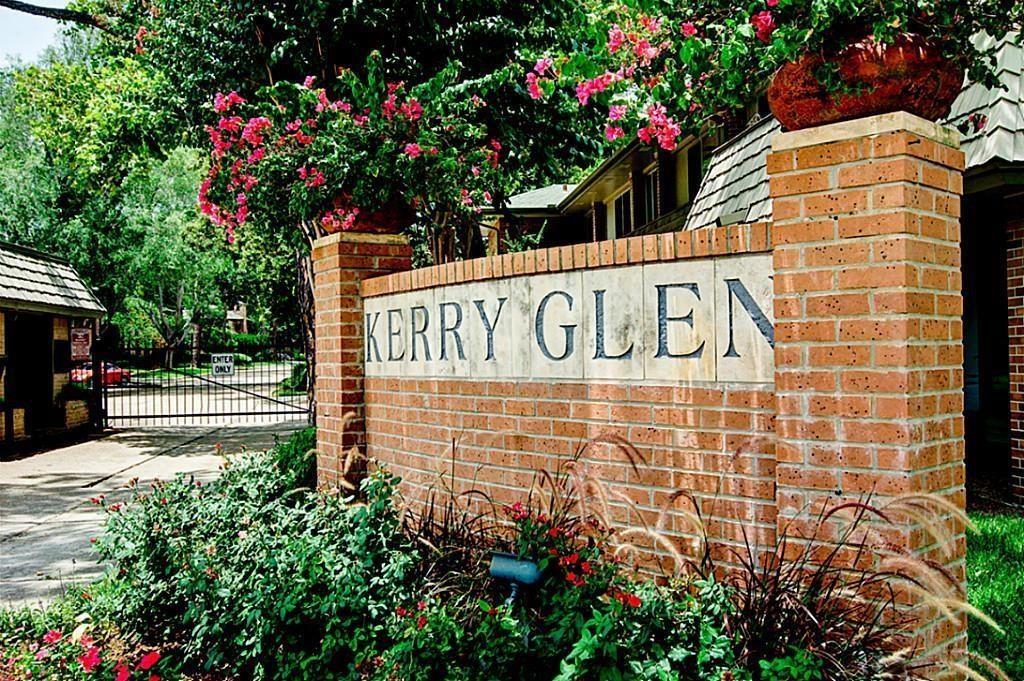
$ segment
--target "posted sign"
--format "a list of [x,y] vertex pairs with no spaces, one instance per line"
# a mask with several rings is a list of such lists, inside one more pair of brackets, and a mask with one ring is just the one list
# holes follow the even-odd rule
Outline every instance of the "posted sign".
[[71,356],[72,361],[88,361],[91,357],[92,333],[92,329],[88,328],[71,328],[70,332]]
[[224,354],[211,354],[212,375],[216,377],[227,377],[235,375],[234,358],[233,354],[228,353]]

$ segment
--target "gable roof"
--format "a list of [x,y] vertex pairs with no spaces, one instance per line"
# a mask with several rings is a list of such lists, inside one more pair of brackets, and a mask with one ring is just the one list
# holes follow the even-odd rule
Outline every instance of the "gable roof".
[[776,119],[769,116],[763,118],[745,131],[717,149],[713,154],[706,173],[695,197],[683,229],[688,230],[714,225],[719,222],[726,224],[757,221],[770,218],[772,209],[765,166],[765,162],[772,136],[782,128]]
[[559,183],[521,193],[509,197],[506,207],[508,211],[517,212],[551,211],[556,212],[559,205],[578,185]]
[[0,242],[0,309],[9,309],[90,317],[100,317],[106,310],[71,265],[66,261],[32,249]]
[[[765,163],[772,136],[782,130],[780,125],[773,117],[765,117],[715,151],[683,229],[690,230],[726,224],[770,219],[772,209]],[[967,168],[971,169],[992,161],[1024,164],[1024,48],[1012,42],[1017,34],[1009,34],[999,42],[987,37],[979,38],[978,44],[984,48],[995,44],[999,78],[1007,89],[988,89],[976,84],[967,86],[954,103],[947,123],[955,126],[973,113],[984,113],[989,120],[982,130],[962,137],[961,148],[965,153]]]

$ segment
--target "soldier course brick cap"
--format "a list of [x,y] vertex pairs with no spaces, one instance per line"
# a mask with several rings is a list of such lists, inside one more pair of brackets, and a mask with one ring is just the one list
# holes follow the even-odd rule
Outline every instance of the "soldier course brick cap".
[[779,133],[772,138],[772,151],[786,151],[810,146],[897,132],[909,132],[954,148],[960,148],[960,134],[953,128],[901,111],[847,121],[796,131]]
[[314,241],[313,246],[315,248],[327,246],[337,243],[340,241],[382,244],[404,244],[408,242],[407,238],[404,234],[396,233],[365,232],[355,231],[341,231],[318,238]]

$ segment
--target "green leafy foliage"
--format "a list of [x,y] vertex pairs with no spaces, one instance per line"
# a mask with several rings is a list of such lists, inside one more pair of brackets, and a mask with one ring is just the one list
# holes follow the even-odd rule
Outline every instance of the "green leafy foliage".
[[807,650],[795,649],[790,656],[769,660],[760,660],[761,681],[818,681],[823,678],[822,673],[822,662]]
[[31,134],[30,120],[16,104],[18,91],[11,72],[0,72],[0,205],[4,206],[0,214],[0,240],[29,244],[34,243],[54,227],[58,186],[56,174],[46,158],[45,149]]
[[110,3],[103,0],[86,0],[78,4],[105,18],[110,30],[101,37],[100,52],[119,57],[127,55],[166,75],[168,82],[167,98],[188,121],[194,136],[206,121],[204,108],[216,92],[235,90],[250,98],[261,88],[283,82],[298,82],[313,75],[333,99],[338,78],[349,69],[364,78],[367,59],[375,50],[384,56],[385,79],[414,86],[430,79],[454,61],[462,65],[461,76],[466,84],[492,80],[486,122],[489,132],[516,150],[510,179],[532,185],[565,179],[577,167],[595,159],[601,148],[585,134],[580,112],[564,97],[550,101],[540,116],[516,78],[508,78],[502,69],[519,63],[525,53],[574,44],[577,36],[569,29],[580,6],[560,0],[456,0],[440,3],[417,0],[374,0],[370,2],[338,3],[327,0],[230,0],[213,4],[202,0],[153,0],[143,3]]
[[[127,506],[96,500],[109,513],[106,530],[96,546],[114,568],[84,596],[74,593],[44,613],[0,614],[0,642],[17,652],[0,671],[34,672],[39,638],[54,628],[59,642],[85,611],[106,660],[134,659],[152,641],[170,654],[162,673],[263,679],[488,680],[816,681],[827,678],[934,678],[934,667],[922,667],[905,649],[905,629],[885,592],[896,575],[886,569],[850,576],[846,562],[789,551],[783,538],[772,555],[747,555],[725,582],[716,581],[711,563],[689,563],[696,574],[668,574],[655,583],[622,560],[630,530],[605,527],[596,497],[582,504],[565,476],[545,476],[542,492],[505,507],[502,521],[453,495],[428,501],[429,516],[409,514],[394,492],[397,479],[380,470],[365,479],[356,497],[310,491],[313,430],[299,432],[269,452],[231,457],[217,481],[202,485],[186,475],[133,493]],[[509,599],[509,585],[489,576],[488,563],[496,550],[533,562],[543,574],[540,582]],[[864,521],[867,504],[850,503],[833,511],[856,510],[840,543],[847,548]],[[823,514],[816,522],[823,527],[837,516]],[[70,645],[57,658],[80,650]]]
[[[550,57],[538,62],[525,81],[535,99],[546,99],[563,83],[573,86],[580,105],[601,104],[608,115],[603,128],[608,140],[631,137],[634,130],[644,142],[672,150],[685,131],[697,134],[709,123],[749,106],[764,92],[772,75],[784,64],[807,54],[821,54],[827,63],[851,44],[871,35],[884,45],[909,32],[935,44],[956,64],[965,68],[971,81],[996,86],[994,48],[978,48],[974,38],[982,32],[999,38],[1018,28],[1018,18],[1024,14],[1020,0],[987,0],[965,3],[955,0],[908,0],[896,2],[857,2],[850,0],[700,0],[684,3],[655,0],[619,0],[615,2],[589,2],[581,24],[572,31],[582,39],[569,50],[541,50]],[[817,74],[828,91],[849,93],[858,86],[844,82],[836,70],[825,65]]]
[[0,610],[0,677],[8,681],[27,681],[31,679],[58,679],[65,681],[94,679],[98,677],[111,679],[128,678],[133,675],[157,681],[161,678],[176,678],[178,662],[161,649],[141,646],[135,638],[127,635],[112,621],[93,621],[89,613],[92,597],[89,593],[72,587],[64,597],[47,607]]
[[301,487],[312,488],[316,486],[316,428],[310,427],[296,432],[283,442],[278,442],[271,451],[276,460],[276,465],[284,478],[283,483],[288,489]]
[[478,90],[460,87],[458,64],[452,63],[433,78],[410,88],[387,79],[381,54],[374,53],[367,61],[362,78],[349,71],[335,86],[339,99],[332,99],[310,79],[301,84],[282,83],[260,92],[256,104],[249,104],[238,93],[218,94],[214,104],[220,119],[210,127],[212,166],[200,192],[201,210],[233,237],[235,229],[252,219],[271,229],[285,229],[299,246],[326,232],[348,228],[363,215],[381,209],[408,215],[404,223],[413,222],[413,209],[438,230],[449,224],[475,224],[483,207],[490,205],[501,184],[502,143],[491,137],[482,116],[489,105]]
[[273,451],[229,460],[220,479],[206,486],[184,476],[146,490],[135,489],[127,508],[108,506],[107,531],[97,544],[101,556],[118,566],[101,608],[137,630],[157,638],[185,638],[182,653],[189,662],[206,669],[227,669],[250,678],[323,678],[355,667],[376,648],[394,604],[407,599],[404,576],[416,555],[402,535],[392,497],[393,479],[380,473],[364,483],[365,503],[352,504],[341,498],[292,489],[309,473],[305,449],[313,435],[305,431]]

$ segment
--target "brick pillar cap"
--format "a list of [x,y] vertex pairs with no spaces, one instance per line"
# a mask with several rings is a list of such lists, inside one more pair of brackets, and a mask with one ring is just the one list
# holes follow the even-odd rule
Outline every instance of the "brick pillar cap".
[[954,148],[960,148],[960,135],[955,129],[903,111],[899,111],[795,131],[776,134],[772,140],[772,150],[776,152],[895,132],[908,132]]
[[319,248],[342,242],[354,243],[397,244],[399,245],[408,243],[408,238],[403,234],[349,231],[340,231],[317,239],[313,244],[313,248]]

